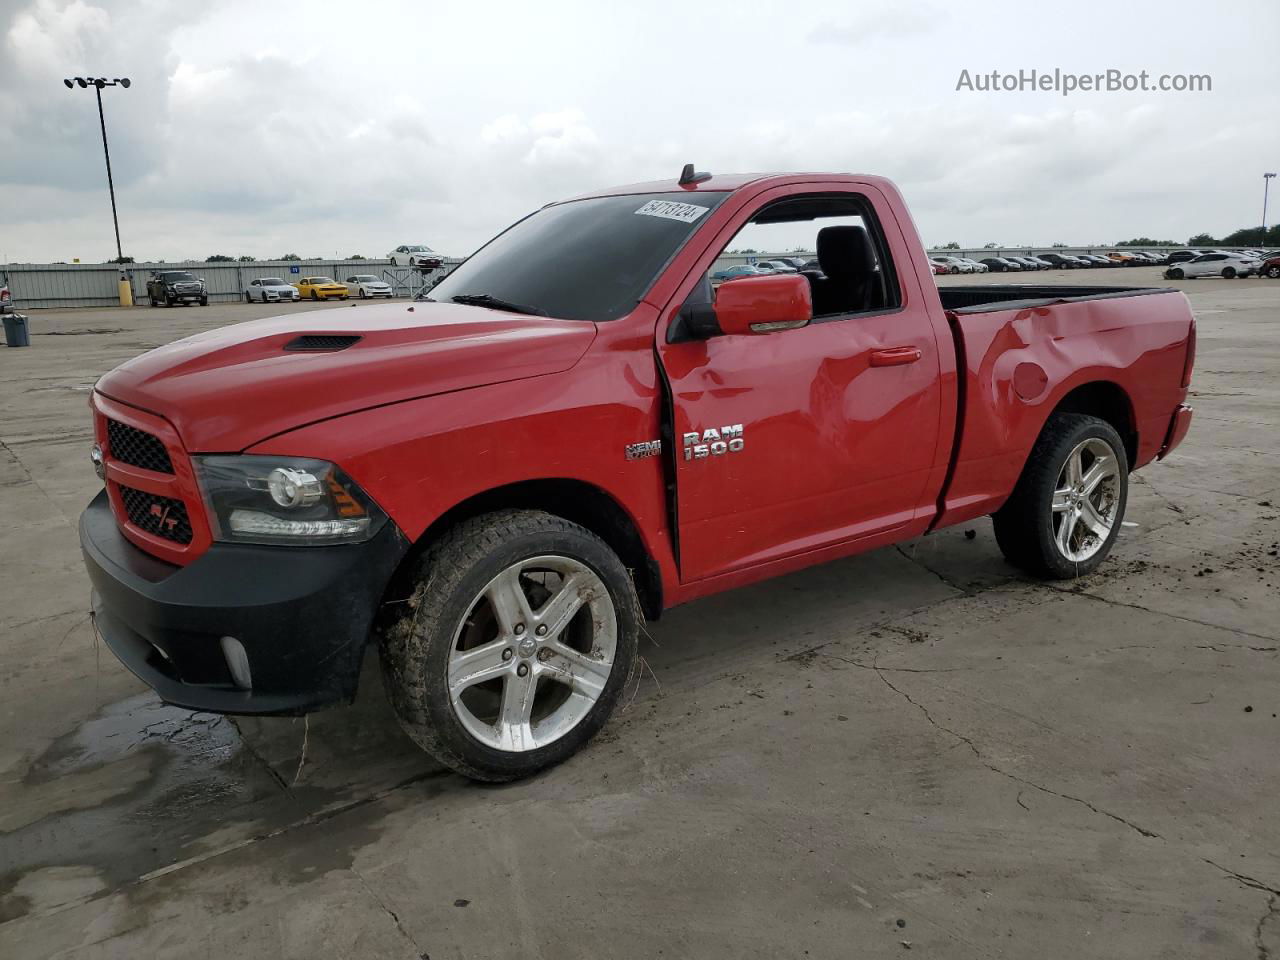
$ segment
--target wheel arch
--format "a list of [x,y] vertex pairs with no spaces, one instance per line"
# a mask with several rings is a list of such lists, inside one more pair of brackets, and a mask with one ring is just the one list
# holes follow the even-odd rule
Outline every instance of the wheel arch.
[[1122,438],[1130,468],[1136,462],[1138,451],[1138,433],[1133,402],[1126,390],[1116,382],[1108,380],[1094,380],[1073,387],[1064,394],[1050,411],[1041,427],[1041,434],[1055,413],[1074,413],[1094,416],[1110,424]]
[[445,511],[430,524],[405,555],[391,580],[386,593],[388,599],[406,596],[410,588],[407,579],[416,567],[416,560],[443,532],[463,521],[482,514],[505,509],[541,510],[578,524],[601,538],[616,554],[631,574],[644,617],[657,620],[663,607],[663,592],[661,572],[630,513],[610,494],[594,484],[571,478],[541,478],[504,485],[472,495]]

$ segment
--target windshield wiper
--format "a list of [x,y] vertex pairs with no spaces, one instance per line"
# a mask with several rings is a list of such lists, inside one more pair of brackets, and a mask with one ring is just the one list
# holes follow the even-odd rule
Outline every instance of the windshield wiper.
[[494,297],[488,294],[459,294],[450,298],[451,302],[486,307],[521,314],[543,316],[550,316],[547,311],[537,307],[517,303]]

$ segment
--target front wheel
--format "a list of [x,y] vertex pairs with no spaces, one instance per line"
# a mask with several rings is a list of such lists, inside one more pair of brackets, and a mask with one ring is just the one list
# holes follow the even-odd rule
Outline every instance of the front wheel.
[[1230,266],[1223,269],[1221,276],[1225,279],[1231,279],[1236,277],[1236,270]]
[[382,629],[380,646],[385,684],[402,727],[423,749],[450,768],[477,780],[502,781],[522,777],[565,760],[588,742],[611,714],[635,665],[640,616],[631,580],[619,559],[605,543],[583,527],[542,511],[511,510],[482,515],[457,525],[425,553],[413,575],[412,596],[397,619]]
[[1184,271],[1179,268],[1171,268],[1166,273],[1166,277],[1169,279],[1183,279],[1184,275]]
[[1266,276],[1273,279],[1280,279],[1280,265],[1271,265],[1265,272]]
[[1059,413],[1052,416],[1039,437],[1011,497],[993,517],[997,542],[1009,562],[1045,579],[1067,579],[1090,574],[1108,555],[1120,530],[1127,501],[1128,463],[1122,440],[1110,424],[1091,415]]
[[314,301],[318,301],[320,298],[316,290],[311,290],[311,299]]

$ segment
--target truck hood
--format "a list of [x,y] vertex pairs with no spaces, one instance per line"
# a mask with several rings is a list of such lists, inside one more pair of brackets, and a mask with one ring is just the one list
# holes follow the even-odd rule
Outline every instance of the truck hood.
[[[597,333],[595,324],[514,314],[474,306],[420,302],[408,308],[402,303],[313,312],[242,323],[188,337],[131,359],[99,379],[95,389],[109,398],[155,413],[173,423],[189,452],[236,452],[280,433],[308,424],[364,409],[484,385],[556,373],[569,369],[581,358]],[[300,337],[360,338],[347,346],[333,340],[304,342],[311,349],[285,348]]]

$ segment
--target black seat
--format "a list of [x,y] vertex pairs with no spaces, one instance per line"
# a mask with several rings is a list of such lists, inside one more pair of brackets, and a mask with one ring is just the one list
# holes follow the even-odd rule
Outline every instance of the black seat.
[[821,274],[805,271],[813,292],[814,316],[822,316],[865,311],[875,308],[874,297],[877,279],[875,270],[876,258],[869,236],[863,227],[855,225],[838,225],[822,228],[817,235],[816,245]]

